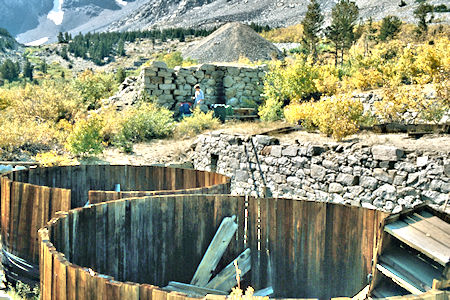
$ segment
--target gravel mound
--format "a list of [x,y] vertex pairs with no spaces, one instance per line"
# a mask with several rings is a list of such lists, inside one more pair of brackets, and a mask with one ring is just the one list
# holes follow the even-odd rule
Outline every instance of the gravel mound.
[[238,61],[241,56],[248,58],[252,61],[263,60],[269,60],[274,56],[278,57],[282,54],[279,49],[258,34],[248,26],[237,22],[232,22],[221,27],[210,35],[202,40],[191,46],[183,52],[183,57],[189,57],[197,60],[201,63],[218,62],[233,62]]

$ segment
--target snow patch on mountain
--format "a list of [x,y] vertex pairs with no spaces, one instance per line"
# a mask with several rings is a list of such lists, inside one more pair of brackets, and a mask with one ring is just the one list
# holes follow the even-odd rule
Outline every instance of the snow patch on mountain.
[[54,0],[54,6],[52,10],[48,13],[47,18],[55,23],[55,25],[61,25],[63,21],[64,17],[64,11],[62,10],[63,0]]
[[116,2],[118,5],[125,6],[128,4],[126,1],[120,0],[116,0]]
[[43,38],[24,44],[27,46],[39,46],[45,44],[47,41],[48,43],[49,37],[43,37]]

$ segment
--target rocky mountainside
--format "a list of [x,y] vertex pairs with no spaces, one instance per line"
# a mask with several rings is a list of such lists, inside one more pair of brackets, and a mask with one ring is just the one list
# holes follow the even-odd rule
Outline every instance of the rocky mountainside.
[[15,35],[33,28],[39,25],[39,16],[47,13],[53,8],[53,0],[13,0],[15,1],[7,0],[0,0],[0,27],[6,28],[11,34]]
[[[59,31],[68,31],[73,34],[97,31],[139,30],[149,28],[153,26],[168,27],[209,27],[221,25],[228,22],[235,21],[246,23],[254,22],[261,25],[282,26],[299,23],[306,10],[309,0],[149,0],[4,0],[0,0],[0,26],[9,30],[20,42],[25,43],[36,41],[43,42],[54,41]],[[399,6],[401,0],[355,0],[360,10],[360,16],[363,20],[372,17],[376,20],[388,15],[396,15],[407,22],[414,22],[413,11],[418,5],[417,0],[402,0],[406,5]],[[319,0],[322,8],[328,19],[332,8],[338,0]],[[440,13],[435,15],[437,20],[450,23],[450,13]],[[448,0],[428,0],[433,5],[448,4]]]
[[[166,27],[182,26],[180,27],[216,26],[227,22],[236,21],[247,23],[254,22],[261,25],[284,26],[299,23],[306,11],[309,0],[177,0],[173,1],[155,0],[149,0],[131,15],[111,24],[107,29],[112,30],[135,29],[147,28],[154,25]],[[413,11],[418,5],[416,0],[404,0],[406,5],[399,7],[400,0],[355,0],[356,4],[360,9],[360,17],[364,20],[370,17],[376,20],[380,19],[387,15],[396,15],[405,21],[414,22]],[[329,21],[332,8],[338,0],[319,0],[322,9]],[[450,13],[441,13],[436,15],[438,20],[450,23]],[[428,2],[433,5],[448,4],[447,0],[429,0]]]

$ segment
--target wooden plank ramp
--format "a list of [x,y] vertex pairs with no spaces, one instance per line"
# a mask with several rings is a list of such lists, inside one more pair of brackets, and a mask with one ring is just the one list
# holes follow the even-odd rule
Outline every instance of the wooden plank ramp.
[[218,274],[205,286],[207,288],[219,290],[227,292],[231,291],[233,287],[237,285],[236,278],[236,271],[234,263],[236,261],[239,269],[241,270],[241,277],[250,271],[251,267],[251,262],[250,249],[248,248],[243,252],[234,260],[229,264]]
[[433,279],[440,278],[441,273],[434,267],[426,262],[423,258],[421,258],[417,255],[413,255],[400,247],[395,249],[391,249],[380,257],[380,261],[390,266],[395,269],[399,270],[404,275],[407,280],[416,285],[420,287],[421,290],[426,291],[430,290],[432,287]]
[[236,221],[236,215],[224,218],[216,233],[209,246],[196,271],[190,283],[192,285],[203,287],[207,285],[211,277],[212,272],[215,270],[219,262],[230,242],[235,233],[238,228]]
[[442,265],[444,265],[450,261],[450,245],[441,242],[439,236],[433,235],[425,230],[416,227],[410,226],[405,222],[401,220],[392,223],[385,226],[385,231],[397,238],[409,246],[425,254],[431,258],[435,260]]

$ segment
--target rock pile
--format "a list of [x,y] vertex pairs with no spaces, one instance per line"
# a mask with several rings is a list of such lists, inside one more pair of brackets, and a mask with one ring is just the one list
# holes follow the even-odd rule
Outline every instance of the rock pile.
[[109,98],[103,101],[103,107],[114,106],[117,110],[121,111],[137,103],[141,95],[143,89],[139,79],[135,76],[131,76],[126,78],[122,84],[120,85],[117,93]]
[[315,201],[323,201],[348,204],[397,212],[424,202],[434,205],[442,205],[447,199],[450,192],[450,161],[448,153],[433,153],[407,152],[393,146],[382,145],[366,146],[360,144],[315,146],[308,143],[279,145],[279,140],[266,136],[257,136],[252,139],[258,154],[258,160],[253,150],[249,137],[216,133],[200,136],[193,146],[195,150],[191,155],[195,168],[201,170],[215,169],[220,173],[232,177],[232,191],[237,194],[262,194],[264,181],[274,197],[305,198]]
[[270,42],[266,40],[248,26],[234,21],[223,26],[193,46],[183,51],[183,57],[189,57],[197,60],[202,63],[219,62],[234,62],[238,61],[240,57],[246,57],[252,61],[265,60],[269,60],[275,57],[281,57],[281,51]]

